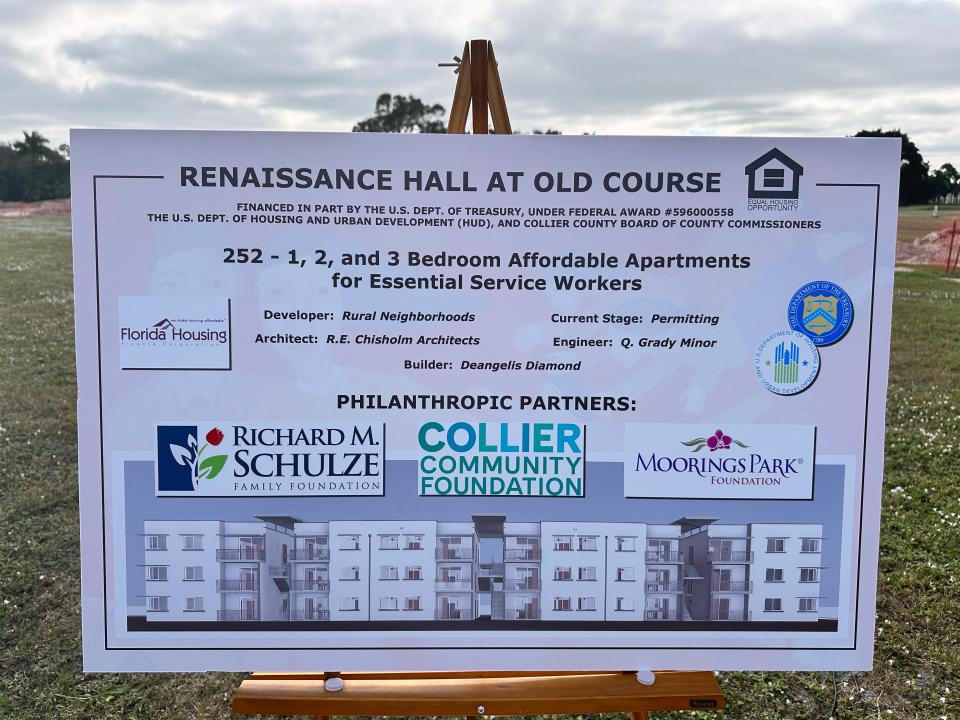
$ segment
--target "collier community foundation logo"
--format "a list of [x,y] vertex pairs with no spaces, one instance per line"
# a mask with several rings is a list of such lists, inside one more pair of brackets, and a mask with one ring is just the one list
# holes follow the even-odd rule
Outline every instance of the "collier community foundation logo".
[[156,426],[156,495],[163,496],[250,497],[383,495],[384,434],[382,425],[330,423],[319,425],[296,423],[237,423],[217,421],[194,424],[165,424]]
[[[727,425],[709,434],[700,434],[704,428],[686,424],[627,424],[625,434],[624,497],[702,499],[810,499],[812,495],[815,439],[815,427],[803,425]],[[737,438],[749,438],[749,445]]]
[[495,423],[458,421],[448,425],[438,422],[429,422],[422,425],[418,432],[419,447],[423,453],[418,462],[418,486],[420,496],[517,496],[540,497],[584,497],[585,433],[583,426],[569,423]]
[[815,281],[803,286],[791,298],[788,308],[788,321],[793,330],[803,333],[819,346],[831,345],[842,339],[851,327],[853,320],[853,305],[849,296],[839,285],[826,281]]
[[770,335],[761,343],[754,357],[755,372],[762,385],[771,392],[782,395],[793,395],[805,391],[815,380],[820,370],[820,358],[818,349],[811,339],[804,334],[793,330],[781,330]]

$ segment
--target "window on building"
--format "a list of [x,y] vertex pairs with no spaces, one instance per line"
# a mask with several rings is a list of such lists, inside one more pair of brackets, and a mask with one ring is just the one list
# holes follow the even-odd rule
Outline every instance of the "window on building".
[[360,540],[359,535],[344,535],[340,537],[340,550],[360,550]]
[[580,567],[578,570],[578,579],[582,581],[592,581],[596,580],[596,568],[591,566],[586,567]]
[[636,552],[636,537],[617,537],[616,551],[621,552]]
[[185,610],[188,612],[203,612],[204,610],[203,597],[198,596],[196,597],[187,597],[186,600]]
[[767,538],[767,553],[784,553],[784,538]]
[[198,551],[203,549],[203,535],[183,535],[183,550],[190,551]]
[[152,596],[147,598],[148,601],[147,608],[149,612],[168,612],[168,598],[163,596]]
[[616,597],[616,611],[634,611],[634,606],[633,599],[625,597]]
[[631,582],[635,581],[635,569],[632,567],[621,567],[617,569],[617,576],[616,574],[617,581],[627,582]]
[[340,579],[346,581],[354,581],[360,579],[359,567],[355,566],[350,567],[345,567],[341,569]]
[[359,610],[359,597],[341,597],[341,611],[355,611]]
[[801,538],[801,552],[808,553],[820,553],[820,538]]
[[146,535],[146,550],[163,551],[167,549],[166,542],[166,536],[162,535]]
[[398,608],[398,599],[393,596],[381,596],[380,601],[380,610],[385,611],[396,611]]
[[149,581],[167,581],[168,578],[166,566],[147,566],[147,572],[146,579]]
[[811,583],[819,582],[819,568],[800,568],[800,582]]
[[554,611],[570,611],[572,606],[570,597],[554,597]]
[[798,612],[817,612],[817,598],[799,598],[799,603]]
[[764,612],[782,612],[782,598],[765,598],[764,603]]
[[573,549],[573,541],[572,536],[566,535],[554,536],[554,550],[559,551],[569,551]]
[[188,581],[203,581],[203,566],[185,566],[185,572],[184,579]]
[[405,568],[405,573],[404,578],[407,580],[422,580],[422,569],[419,565]]
[[399,576],[398,575],[398,568],[394,566],[380,566],[380,580],[397,580]]
[[380,535],[380,550],[395,550],[399,549],[399,536],[395,535]]
[[572,569],[569,567],[556,567],[554,573],[554,580],[561,581],[565,581],[572,580]]
[[765,574],[765,582],[776,583],[783,582],[783,569],[777,568],[767,568]]
[[597,538],[592,536],[582,536],[578,538],[578,548],[582,551],[595,551],[597,548]]
[[421,599],[418,595],[417,597],[407,597],[405,600],[405,610],[410,611],[417,611],[422,610]]
[[596,599],[591,596],[578,598],[578,610],[585,611],[591,611],[596,609]]
[[421,550],[423,547],[423,535],[406,535],[404,538],[404,547],[408,550]]

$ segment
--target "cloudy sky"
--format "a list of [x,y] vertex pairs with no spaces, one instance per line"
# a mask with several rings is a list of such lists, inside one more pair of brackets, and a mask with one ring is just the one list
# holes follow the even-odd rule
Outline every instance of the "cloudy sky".
[[435,64],[459,52],[468,37],[493,39],[514,128],[625,134],[846,135],[864,127],[900,128],[909,133],[933,167],[947,161],[960,165],[960,2],[774,0],[529,2],[297,1],[0,0],[0,140],[13,140],[22,129],[39,129],[56,145],[67,140],[68,127],[121,127],[348,131],[357,120],[371,114],[379,92],[410,94],[449,107],[455,77]]

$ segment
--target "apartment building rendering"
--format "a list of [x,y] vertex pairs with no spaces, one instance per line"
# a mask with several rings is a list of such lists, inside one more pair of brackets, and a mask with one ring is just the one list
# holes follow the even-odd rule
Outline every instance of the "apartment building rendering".
[[145,521],[144,526],[144,612],[147,623],[161,621],[472,621],[477,620],[650,622],[715,621],[719,623],[759,621],[819,621],[822,526],[806,524],[720,524],[713,518],[682,518],[670,524],[571,522],[509,522],[501,515],[478,515],[466,522],[408,521],[346,521],[306,522],[287,516],[261,516],[250,522],[204,521]]

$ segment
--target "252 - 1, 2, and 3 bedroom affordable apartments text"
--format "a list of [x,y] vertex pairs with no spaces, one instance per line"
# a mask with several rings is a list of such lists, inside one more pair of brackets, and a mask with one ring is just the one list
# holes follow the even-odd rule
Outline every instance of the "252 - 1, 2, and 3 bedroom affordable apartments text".
[[261,516],[254,522],[206,521],[145,521],[144,526],[144,613],[148,624],[159,621],[438,621],[501,620],[532,621],[816,621],[820,620],[821,524],[719,524],[712,518],[683,518],[670,524],[565,522],[506,522],[505,516],[477,515],[469,522],[403,521],[351,521],[303,522],[293,517]]

